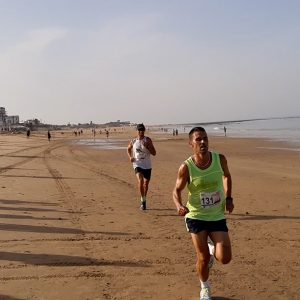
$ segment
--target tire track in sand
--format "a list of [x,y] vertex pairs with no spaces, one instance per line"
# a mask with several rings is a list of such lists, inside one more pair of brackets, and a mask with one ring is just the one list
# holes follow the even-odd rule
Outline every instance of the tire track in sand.
[[48,171],[54,180],[58,190],[61,195],[62,199],[67,200],[67,203],[69,207],[70,207],[72,212],[71,216],[74,224],[78,226],[79,226],[80,230],[81,228],[80,220],[77,208],[76,201],[74,194],[72,190],[68,185],[63,178],[62,174],[56,169],[52,168],[50,165],[50,159],[53,158],[51,151],[52,151],[64,145],[59,145],[59,146],[46,149],[43,154],[44,154],[43,157],[44,163]]

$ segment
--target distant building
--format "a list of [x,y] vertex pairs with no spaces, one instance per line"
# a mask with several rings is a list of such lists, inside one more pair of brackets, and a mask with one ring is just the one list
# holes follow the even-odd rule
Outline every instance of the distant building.
[[17,115],[13,116],[6,116],[6,125],[8,126],[15,125],[19,124],[19,116]]
[[39,127],[41,123],[40,120],[39,120],[35,118],[36,119],[31,119],[27,120],[24,122],[24,126],[26,126],[31,130],[33,130]]
[[115,121],[103,124],[109,127],[117,127],[128,126],[130,125],[130,121],[122,121],[119,120]]
[[1,127],[5,127],[6,116],[6,112],[4,107],[0,107],[0,125]]
[[0,124],[1,130],[10,130],[11,126],[14,125],[18,125],[19,123],[19,116],[17,115],[11,116],[7,116],[6,111],[4,107],[0,107]]

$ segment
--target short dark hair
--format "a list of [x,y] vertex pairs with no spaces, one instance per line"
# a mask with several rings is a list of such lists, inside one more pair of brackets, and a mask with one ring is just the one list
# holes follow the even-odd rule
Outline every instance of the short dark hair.
[[145,127],[143,123],[137,125],[137,130],[140,131],[145,131]]
[[198,126],[193,128],[192,128],[189,133],[189,138],[190,140],[194,132],[205,132],[206,134],[206,130],[202,127]]

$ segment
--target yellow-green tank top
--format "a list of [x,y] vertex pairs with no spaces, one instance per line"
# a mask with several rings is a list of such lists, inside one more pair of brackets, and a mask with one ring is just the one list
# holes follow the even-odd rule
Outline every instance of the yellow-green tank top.
[[186,160],[185,163],[188,168],[190,181],[188,185],[188,197],[187,208],[189,209],[189,213],[184,217],[188,218],[209,221],[217,221],[225,218],[224,211],[225,213],[225,196],[223,184],[223,170],[221,166],[219,153],[211,152],[212,158],[211,165],[207,169],[203,170],[197,167],[191,157]]

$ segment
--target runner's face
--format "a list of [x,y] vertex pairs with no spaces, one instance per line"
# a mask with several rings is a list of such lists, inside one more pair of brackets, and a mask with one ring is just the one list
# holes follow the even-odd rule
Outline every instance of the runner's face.
[[208,142],[208,138],[206,132],[201,132],[197,131],[193,133],[192,138],[190,141],[190,144],[195,154],[199,153],[204,154],[208,152],[208,147],[209,143]]
[[145,131],[138,131],[138,135],[140,139],[141,137],[141,139],[145,137],[144,136]]

